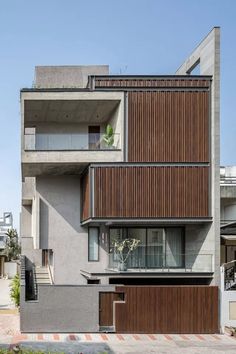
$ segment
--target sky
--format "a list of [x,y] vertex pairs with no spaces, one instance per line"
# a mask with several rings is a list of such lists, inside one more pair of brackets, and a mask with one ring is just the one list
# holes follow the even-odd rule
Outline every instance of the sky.
[[20,161],[20,88],[32,87],[34,76],[34,66],[39,65],[59,65],[110,64],[110,74],[173,74],[183,61],[214,26],[221,26],[221,165],[236,165],[236,134],[235,113],[236,91],[234,85],[236,81],[236,0],[70,0],[0,0],[0,215],[5,211],[13,211],[15,228],[19,226],[21,180]]

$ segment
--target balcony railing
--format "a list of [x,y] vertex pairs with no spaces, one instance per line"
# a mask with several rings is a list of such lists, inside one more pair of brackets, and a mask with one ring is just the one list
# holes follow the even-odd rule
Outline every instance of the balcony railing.
[[71,134],[64,133],[60,134],[56,133],[50,134],[25,134],[25,150],[49,151],[53,151],[88,150],[116,150],[120,149],[120,134],[117,133],[113,135],[113,141],[109,141],[111,142],[107,144],[104,138],[104,134],[73,133]]
[[[213,254],[192,254],[194,253],[176,254],[171,253],[161,254],[155,253],[155,247],[150,250],[150,246],[148,251],[144,251],[143,249],[139,250],[138,249],[131,253],[126,263],[126,271],[147,271],[151,272],[155,271],[168,272],[194,272],[198,273],[205,272],[213,272],[213,267],[212,263],[213,259]],[[116,271],[122,271],[122,266],[119,260],[118,255],[114,253],[109,253],[109,262],[108,269]]]

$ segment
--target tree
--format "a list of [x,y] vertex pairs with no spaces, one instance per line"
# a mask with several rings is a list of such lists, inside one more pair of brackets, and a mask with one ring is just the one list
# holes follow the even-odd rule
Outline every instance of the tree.
[[19,257],[21,251],[20,246],[18,242],[18,234],[16,229],[8,229],[8,230],[6,233],[7,238],[6,240],[5,255],[7,256],[8,260],[8,261],[17,260]]
[[114,240],[113,243],[114,250],[116,254],[118,257],[119,262],[125,265],[130,255],[138,246],[140,242],[140,240],[139,239],[131,238],[126,238],[126,239],[119,241],[121,240]]

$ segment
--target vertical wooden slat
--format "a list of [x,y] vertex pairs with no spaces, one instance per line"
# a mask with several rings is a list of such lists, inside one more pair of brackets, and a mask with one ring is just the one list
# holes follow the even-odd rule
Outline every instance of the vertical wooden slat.
[[95,217],[154,217],[206,217],[210,216],[208,207],[209,199],[209,166],[177,166],[173,167],[167,166],[121,166],[119,167],[94,167],[95,189],[94,195],[95,205]]
[[209,98],[209,92],[187,91],[177,92],[173,91],[157,92],[146,92],[128,92],[129,101],[128,112],[128,160],[131,162],[209,162],[209,153],[208,149],[209,133],[208,125],[209,117],[208,112]]
[[125,303],[117,303],[115,306],[116,311],[115,324],[116,331],[119,333],[219,333],[218,316],[218,287],[214,286],[123,286],[121,287],[116,287],[116,291],[125,293]]

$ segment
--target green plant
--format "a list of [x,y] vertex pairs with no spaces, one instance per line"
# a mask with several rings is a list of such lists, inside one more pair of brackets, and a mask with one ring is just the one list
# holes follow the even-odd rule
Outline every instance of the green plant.
[[9,261],[18,259],[21,251],[20,246],[18,242],[18,234],[16,229],[8,229],[8,231],[6,233],[7,238],[6,240],[5,255],[7,256],[8,260]]
[[125,264],[127,260],[131,253],[132,252],[137,248],[140,242],[140,240],[133,238],[128,238],[121,241],[119,240],[114,240],[113,243],[114,250],[118,257],[119,262]]
[[20,303],[20,279],[18,273],[12,280],[10,284],[10,296],[14,303],[16,307],[19,307]]
[[105,143],[108,147],[112,147],[114,143],[114,134],[112,126],[109,123],[106,127],[106,130],[104,136],[103,134],[103,139]]

